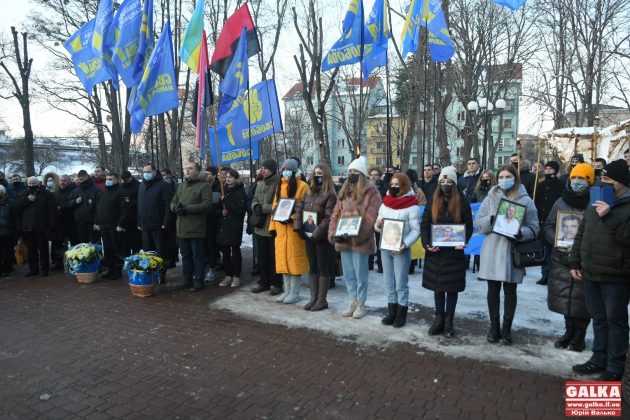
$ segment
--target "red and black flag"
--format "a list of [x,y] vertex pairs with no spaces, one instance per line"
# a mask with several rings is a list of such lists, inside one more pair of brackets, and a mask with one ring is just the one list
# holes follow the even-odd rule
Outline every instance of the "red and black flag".
[[260,52],[260,47],[255,26],[251,15],[248,8],[247,3],[245,3],[231,16],[227,20],[218,38],[211,60],[210,68],[222,77],[224,77],[232,60],[238,44],[243,26],[247,29],[248,58]]

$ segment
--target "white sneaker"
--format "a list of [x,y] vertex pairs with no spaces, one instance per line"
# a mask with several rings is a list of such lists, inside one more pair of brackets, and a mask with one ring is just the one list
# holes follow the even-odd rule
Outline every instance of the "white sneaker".
[[228,276],[227,276],[220,282],[219,286],[223,287],[228,286],[230,286],[232,282],[232,277]]
[[366,315],[364,303],[360,301],[357,301],[357,304],[352,316],[355,319],[360,319]]
[[240,278],[238,277],[233,277],[231,285],[232,288],[236,288],[240,286]]
[[206,275],[205,278],[205,282],[211,282],[217,279],[217,275],[211,270],[209,270]]
[[353,316],[354,313],[357,306],[358,302],[356,299],[353,299],[346,310],[342,312],[342,316],[346,317],[350,317]]

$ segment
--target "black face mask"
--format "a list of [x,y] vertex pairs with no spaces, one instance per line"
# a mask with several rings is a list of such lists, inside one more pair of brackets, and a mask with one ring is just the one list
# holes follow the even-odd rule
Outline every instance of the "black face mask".
[[15,187],[19,187],[22,183],[19,181],[15,182],[12,182],[12,185]]
[[351,174],[349,174],[348,179],[349,183],[354,184],[355,184],[358,182],[359,178],[359,174],[353,173]]
[[449,184],[440,184],[440,188],[443,194],[447,196],[449,196],[452,192],[452,190],[453,186]]
[[556,175],[554,174],[545,174],[545,180],[549,180],[548,181],[552,180],[556,178]]
[[602,169],[595,169],[594,172],[596,177],[600,177],[602,172]]
[[323,176],[316,176],[312,177],[314,178],[315,185],[320,186],[323,184]]
[[30,186],[32,187],[28,187],[30,193],[32,194],[36,194],[39,189],[39,187],[35,186]]
[[483,179],[485,180],[481,180],[481,187],[483,187],[487,189],[491,187],[491,179]]
[[390,186],[390,192],[392,196],[398,196],[398,195],[400,192],[400,187],[396,187],[392,186],[391,188]]

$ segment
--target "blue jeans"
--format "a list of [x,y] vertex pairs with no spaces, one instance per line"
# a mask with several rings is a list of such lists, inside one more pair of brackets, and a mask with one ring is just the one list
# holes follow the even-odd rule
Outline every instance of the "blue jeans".
[[392,251],[384,250],[380,250],[383,269],[383,273],[388,292],[388,303],[396,303],[403,306],[408,306],[408,297],[409,295],[408,280],[409,267],[411,258],[411,250],[408,248],[396,255]]
[[340,251],[343,271],[343,277],[347,290],[348,294],[351,299],[357,299],[364,303],[367,297],[368,281],[368,263],[369,255],[351,251]]
[[626,284],[606,282],[593,282],[584,278],[585,293],[587,308],[593,320],[593,326],[594,336],[592,350],[591,362],[599,367],[605,367],[610,373],[623,374],[626,354],[628,347],[629,332],[628,317],[629,289]]
[[184,281],[187,285],[197,288],[203,287],[204,283],[205,255],[205,248],[206,238],[179,238],[180,251],[182,256],[182,265]]

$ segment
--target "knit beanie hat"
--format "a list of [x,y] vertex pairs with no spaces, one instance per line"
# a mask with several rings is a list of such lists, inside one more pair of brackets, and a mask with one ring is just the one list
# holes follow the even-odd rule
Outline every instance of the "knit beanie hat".
[[555,170],[556,175],[559,171],[560,167],[558,162],[554,161],[550,161],[545,164],[545,167],[549,167]]
[[367,162],[366,158],[363,156],[361,156],[356,159],[352,161],[348,167],[348,171],[351,169],[355,169],[362,173],[364,176],[369,177],[368,173]]
[[439,175],[438,180],[438,181],[445,178],[452,180],[453,184],[457,184],[457,172],[456,170],[453,166],[443,167]]
[[266,159],[268,160],[264,160],[261,164],[262,167],[266,168],[273,173],[276,173],[277,171],[277,164],[275,160],[271,159]]
[[571,158],[571,160],[576,160],[581,163],[585,163],[583,154],[579,153],[574,155]]
[[297,161],[294,159],[289,158],[283,162],[281,169],[285,170],[284,169],[292,171],[293,173],[297,173],[299,169]]
[[77,175],[77,178],[81,180],[85,180],[89,178],[89,174],[84,170],[80,170]]
[[606,176],[626,186],[630,185],[630,171],[627,164],[626,160],[620,159],[612,162],[607,165],[602,172],[602,175]]
[[575,166],[572,170],[570,174],[569,179],[576,177],[581,177],[588,181],[590,185],[594,185],[593,184],[595,180],[594,170],[592,166],[588,164],[584,163],[580,163]]

